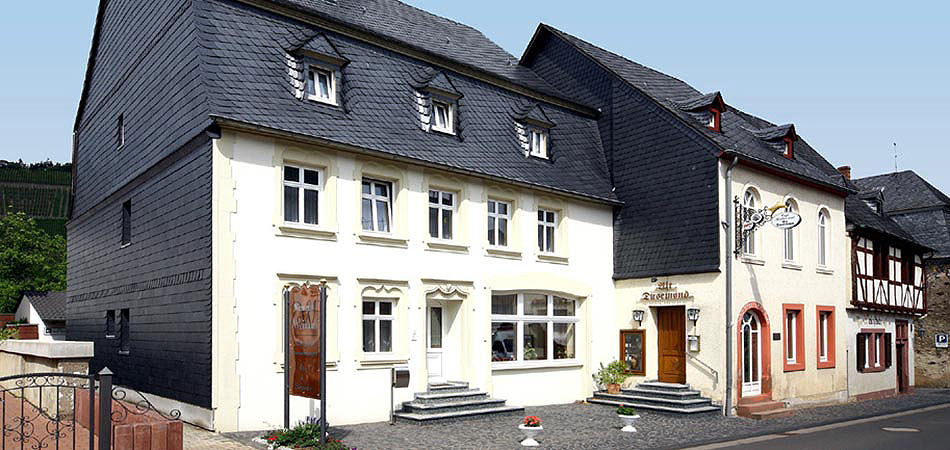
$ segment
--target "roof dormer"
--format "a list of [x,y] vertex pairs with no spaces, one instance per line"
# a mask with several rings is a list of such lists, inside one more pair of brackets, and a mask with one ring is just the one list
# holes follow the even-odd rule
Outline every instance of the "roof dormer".
[[716,132],[721,132],[721,118],[727,107],[722,98],[721,93],[717,91],[711,93],[689,99],[683,102],[678,103],[677,106],[682,110],[689,112],[697,117],[709,129]]
[[793,124],[784,124],[786,125],[776,126],[755,130],[752,132],[756,137],[772,146],[780,149],[785,157],[789,159],[794,159],[794,143],[799,139],[796,132]]
[[550,119],[539,104],[521,105],[512,112],[519,145],[523,148],[526,156],[544,159],[550,159],[550,131],[555,125]]
[[434,131],[451,135],[458,135],[458,102],[463,96],[444,72],[429,68],[425,68],[421,71],[410,76],[410,83],[416,93],[416,107],[420,115],[421,125],[424,131]]
[[334,106],[341,106],[342,69],[350,62],[338,50],[335,46],[324,34],[320,33],[286,47],[286,54],[288,70],[296,97]]

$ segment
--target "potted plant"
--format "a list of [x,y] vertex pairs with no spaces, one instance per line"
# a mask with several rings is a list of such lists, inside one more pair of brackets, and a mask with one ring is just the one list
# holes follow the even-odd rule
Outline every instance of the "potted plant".
[[636,421],[640,416],[636,412],[634,408],[621,404],[617,410],[618,417],[619,417],[625,426],[620,431],[627,432],[637,432],[636,428],[633,426]]
[[534,439],[543,429],[540,418],[536,416],[526,416],[519,428],[526,438],[520,442],[522,446],[537,446],[540,444]]
[[626,373],[623,363],[619,361],[614,361],[605,366],[601,362],[600,369],[593,375],[596,382],[600,385],[606,387],[608,394],[619,395],[621,388],[621,384],[626,380]]

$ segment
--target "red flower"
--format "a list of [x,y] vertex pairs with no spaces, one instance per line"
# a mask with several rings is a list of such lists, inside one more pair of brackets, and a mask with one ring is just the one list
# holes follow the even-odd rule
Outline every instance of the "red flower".
[[536,416],[526,416],[523,422],[525,426],[532,427],[540,427],[542,422],[540,418]]

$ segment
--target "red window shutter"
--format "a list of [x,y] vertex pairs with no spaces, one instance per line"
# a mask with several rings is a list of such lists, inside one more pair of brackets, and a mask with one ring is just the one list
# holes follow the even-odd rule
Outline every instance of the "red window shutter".
[[856,353],[857,360],[856,365],[858,372],[864,372],[865,367],[866,363],[866,334],[860,333],[857,336],[856,346],[857,350]]
[[890,333],[885,333],[883,337],[884,354],[884,358],[885,368],[891,367],[892,363],[891,335]]

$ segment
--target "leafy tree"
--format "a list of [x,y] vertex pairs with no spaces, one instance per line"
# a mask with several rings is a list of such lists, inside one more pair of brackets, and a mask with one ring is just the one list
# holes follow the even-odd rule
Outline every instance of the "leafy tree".
[[12,314],[17,303],[26,291],[43,291],[66,290],[66,240],[61,236],[53,236],[39,229],[34,220],[22,213],[13,213],[0,219],[0,312]]

